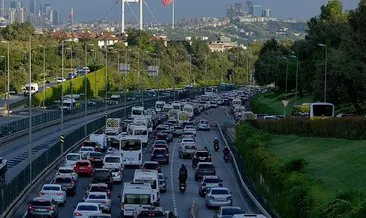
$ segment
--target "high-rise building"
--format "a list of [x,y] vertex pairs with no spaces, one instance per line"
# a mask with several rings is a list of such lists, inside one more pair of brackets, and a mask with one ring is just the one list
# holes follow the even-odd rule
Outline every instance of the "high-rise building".
[[253,2],[254,1],[246,1],[246,10],[250,13],[248,14],[253,15],[253,13],[252,8],[253,10],[252,6],[254,5]]
[[241,16],[242,15],[241,8],[241,3],[238,2],[234,4],[235,16]]
[[13,22],[24,23],[25,19],[25,12],[24,8],[9,8],[9,20],[10,24],[15,23]]
[[227,9],[227,13],[226,14],[227,18],[230,18],[228,19],[235,17],[235,8],[233,6],[229,6]]
[[30,0],[30,12],[36,15],[38,14],[39,5],[38,4],[38,0]]
[[269,9],[263,9],[262,12],[262,17],[268,17],[266,18],[271,17],[271,10]]
[[252,16],[257,17],[261,17],[262,15],[262,6],[260,5],[253,5],[252,8]]
[[4,5],[6,5],[5,0],[0,0],[0,17],[5,17],[6,13],[5,15],[6,10],[6,6]]
[[54,9],[51,10],[52,16],[52,21],[49,22],[51,22],[55,25],[58,25],[59,23],[59,11]]
[[50,13],[52,9],[52,6],[49,4],[45,4],[43,7],[43,15],[48,16]]
[[18,0],[13,0],[10,5],[10,8],[21,9],[19,8],[24,8],[22,2]]

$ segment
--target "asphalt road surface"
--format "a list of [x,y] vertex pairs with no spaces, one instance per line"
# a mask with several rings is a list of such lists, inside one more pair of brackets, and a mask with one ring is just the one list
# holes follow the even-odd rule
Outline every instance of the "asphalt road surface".
[[[165,209],[175,212],[180,218],[188,217],[192,203],[195,201],[198,209],[198,218],[204,218],[213,217],[216,210],[208,210],[205,205],[204,200],[198,194],[199,183],[195,181],[190,159],[179,159],[178,154],[179,138],[170,143],[170,157],[171,155],[170,165],[162,165],[162,171],[167,178],[167,192],[161,194],[161,206]],[[224,187],[227,187],[233,193],[233,206],[239,206],[247,212],[254,212],[255,210],[244,196],[241,190],[231,163],[224,163],[222,151],[214,152],[212,142],[215,137],[220,137],[217,127],[212,127],[210,131],[197,131],[196,142],[199,148],[207,147],[212,155],[212,159],[215,166],[217,175],[223,180]],[[78,202],[82,201],[85,194],[86,187],[90,184],[92,178],[84,177],[79,177],[77,185],[77,192],[75,196],[67,198],[67,203],[59,210],[59,217],[72,217],[73,208]],[[206,116],[205,112],[201,117],[214,121],[232,123],[232,120],[227,115],[226,108],[222,107],[211,111]],[[188,174],[187,189],[185,193],[181,194],[178,189],[178,172],[180,167],[184,162],[188,167]],[[119,217],[120,209],[118,194],[122,190],[122,185],[115,184],[113,188],[112,201],[112,217]],[[134,168],[126,168],[124,172],[124,181],[132,181],[134,172]],[[148,146],[144,151],[143,160],[149,160],[151,146]],[[19,211],[15,217],[23,217],[26,207],[26,202]],[[46,179],[45,183],[49,182],[54,177],[54,172]],[[30,195],[26,201],[27,202],[33,198],[37,192]],[[39,191],[42,184],[36,189]],[[224,142],[220,140],[220,146]]]

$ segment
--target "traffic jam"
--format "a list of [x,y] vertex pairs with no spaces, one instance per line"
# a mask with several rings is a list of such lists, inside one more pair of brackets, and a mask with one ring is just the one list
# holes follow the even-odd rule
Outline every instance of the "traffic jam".
[[[48,184],[44,184],[27,206],[25,217],[58,217],[69,199],[82,192],[84,197],[69,211],[63,212],[63,216],[78,218],[122,217],[142,218],[147,217],[177,217],[171,208],[166,205],[161,204],[161,199],[165,192],[172,192],[175,188],[182,196],[187,188],[187,178],[193,178],[197,183],[197,193],[205,203],[206,207],[214,212],[216,217],[261,217],[257,215],[249,215],[233,201],[230,188],[226,187],[223,179],[216,175],[216,169],[206,144],[197,143],[196,137],[198,131],[210,131],[214,123],[200,117],[209,111],[220,106],[229,106],[236,116],[243,116],[246,108],[241,104],[237,105],[236,99],[233,108],[232,101],[243,94],[239,91],[233,91],[217,94],[216,90],[207,88],[204,95],[189,99],[172,102],[156,101],[154,108],[146,108],[142,106],[132,107],[130,116],[126,118],[107,118],[105,128],[97,131],[92,134],[82,143],[79,149],[67,154],[62,165],[58,167],[52,180]],[[184,164],[175,166],[174,170],[179,172],[178,178],[174,178],[176,187],[169,187],[167,176],[163,174],[162,168],[167,168],[172,160],[172,143],[178,143],[177,153],[180,159],[184,160]],[[224,162],[230,162],[229,149],[220,143],[219,138],[211,138],[211,144],[215,152],[221,152]],[[86,187],[78,186],[79,180],[89,178],[90,182]],[[188,175],[187,167],[191,167],[195,170],[193,175]],[[132,179],[126,179],[125,174],[132,174]],[[112,211],[119,210],[119,216],[113,215]],[[116,200],[113,196],[118,195]]]

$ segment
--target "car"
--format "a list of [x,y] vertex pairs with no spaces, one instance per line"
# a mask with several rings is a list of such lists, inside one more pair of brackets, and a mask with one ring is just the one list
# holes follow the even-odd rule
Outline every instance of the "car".
[[169,149],[168,145],[164,144],[154,144],[152,150],[152,151],[156,148],[161,148],[166,149],[169,153]]
[[99,103],[98,102],[96,99],[89,99],[87,104],[89,105],[87,106],[95,106]]
[[95,169],[93,173],[93,176],[92,183],[106,183],[111,191],[113,187],[113,178],[112,173],[110,169],[102,168],[100,169]]
[[136,206],[132,217],[135,218],[151,218],[149,217],[164,218],[173,217],[169,211],[164,211],[163,208],[159,207],[151,206]]
[[178,153],[179,157],[183,159],[186,158],[192,158],[194,154],[196,151],[196,147],[195,143],[194,143],[184,142],[186,143],[181,143],[179,148],[178,149]]
[[183,137],[181,141],[181,144],[190,143],[195,143],[195,142],[194,138],[190,137]]
[[57,184],[61,185],[62,189],[62,190],[66,192],[66,195],[74,196],[76,193],[76,181],[73,176],[69,175],[70,176],[57,176],[53,179],[52,184]]
[[103,154],[100,152],[90,152],[87,157],[88,160],[91,161],[92,164],[94,168],[102,168],[103,166]]
[[66,79],[62,77],[57,77],[56,79],[56,83],[61,83],[66,81]]
[[110,213],[111,211],[111,200],[107,193],[103,192],[89,192],[87,196],[84,201],[87,202],[94,203],[98,203],[98,204],[102,211],[106,213]]
[[207,208],[216,207],[228,206],[232,206],[233,200],[232,202],[232,197],[231,193],[227,188],[223,187],[212,187],[214,188],[210,188],[209,192],[206,194],[205,199],[205,203],[207,207]]
[[210,130],[209,121],[204,119],[201,119],[199,122],[198,126],[199,130]]
[[189,132],[196,136],[196,128],[192,125],[188,125],[184,127],[184,132]]
[[159,140],[163,140],[168,141],[168,134],[163,132],[159,132],[156,134],[156,138],[154,139]]
[[111,169],[113,180],[113,182],[116,183],[120,184],[123,180],[123,172],[122,168],[111,168],[110,171]]
[[95,152],[95,151],[94,147],[90,146],[82,146],[79,151],[78,153],[81,154],[83,159],[86,159],[89,153],[91,152]]
[[38,216],[43,217],[43,216],[55,218],[56,217],[58,217],[58,205],[52,198],[40,197],[35,197],[29,202],[27,210],[27,213],[29,217],[34,217]]
[[74,170],[72,167],[60,167],[56,173],[56,176],[72,176],[75,181],[77,181],[78,177],[78,175]]
[[167,149],[163,148],[155,148],[152,150],[151,157],[151,161],[158,161],[156,162],[162,163],[169,164],[169,153]]
[[141,167],[142,169],[146,169],[157,170],[160,174],[161,172],[161,168],[159,163],[155,161],[147,161],[143,162],[143,163]]
[[199,162],[197,165],[197,169],[196,167],[194,177],[196,181],[200,180],[203,176],[210,175],[216,175],[216,172],[215,167],[212,162]]
[[166,192],[167,190],[167,185],[166,178],[167,180],[166,175],[165,177],[163,173],[158,173],[159,182],[159,186],[160,192]]
[[178,137],[182,136],[183,132],[183,127],[179,126],[174,126],[173,129],[173,135],[174,137]]
[[86,74],[90,72],[90,68],[88,67],[83,67],[83,70]]
[[52,198],[53,200],[59,204],[63,205],[66,201],[66,192],[62,190],[62,186],[58,184],[44,184],[42,187],[41,191],[39,192],[39,196],[44,197]]
[[168,142],[172,142],[174,138],[172,130],[163,130],[160,132],[167,134],[167,140]]
[[77,77],[77,72],[69,72],[68,77],[68,79],[72,79]]
[[100,150],[100,148],[97,142],[93,141],[85,140],[87,141],[82,142],[82,145],[80,146],[85,147],[93,147],[95,152],[99,152]]
[[210,188],[215,187],[221,187],[223,186],[222,181],[218,176],[203,176],[200,182],[199,187],[199,195],[202,197],[204,197],[209,190]]
[[11,86],[10,86],[9,90],[9,94],[11,95],[15,95],[19,93],[18,92],[16,88]]
[[191,132],[185,132],[182,134],[182,138],[192,138],[195,142],[195,135]]
[[97,215],[91,215],[87,218],[112,218],[111,214],[99,214]]
[[75,208],[73,212],[73,218],[88,218],[92,215],[96,215],[104,213],[102,211],[102,210],[97,203],[81,202],[74,208]]
[[80,160],[78,161],[77,161],[74,167],[74,171],[79,175],[81,175],[92,176],[93,172],[93,167],[90,161],[88,160]]
[[234,218],[266,218],[264,215],[260,214],[250,214],[244,213],[246,214],[235,214],[231,217]]
[[244,214],[245,212],[240,207],[234,206],[223,206],[218,209],[216,214],[215,214],[214,218],[230,218],[234,217],[235,214]]
[[200,162],[211,162],[211,156],[209,152],[207,150],[203,149],[202,150],[200,149],[201,150],[196,150],[196,151],[193,156],[192,161],[192,167],[195,168],[196,168],[196,167],[199,161]]
[[76,162],[83,159],[83,155],[79,153],[70,153],[66,155],[65,160],[65,165],[63,166],[68,167],[75,167],[73,166],[77,163]]
[[123,170],[123,161],[121,155],[106,154],[103,160],[103,168],[110,168],[108,169],[117,168],[122,168]]
[[89,185],[87,189],[86,194],[88,194],[90,192],[103,192],[107,193],[108,196],[111,197],[111,191],[109,187],[106,183],[94,183],[93,185],[93,183]]

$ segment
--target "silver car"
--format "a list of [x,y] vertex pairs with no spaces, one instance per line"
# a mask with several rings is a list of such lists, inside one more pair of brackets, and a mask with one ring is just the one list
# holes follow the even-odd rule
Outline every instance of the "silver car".
[[58,204],[51,198],[40,197],[36,197],[31,201],[29,202],[28,209],[27,213],[29,217],[38,216],[57,217],[58,215]]
[[215,207],[228,206],[232,206],[232,198],[231,193],[227,188],[221,187],[212,187],[214,188],[210,188],[209,192],[206,194],[205,199],[205,203],[207,207],[208,208]]
[[234,215],[242,214],[246,213],[240,207],[232,206],[223,206],[225,207],[220,207],[215,216],[213,217],[216,218],[233,218]]
[[167,190],[167,184],[166,180],[167,178],[162,174],[164,173],[158,173],[159,185],[160,192],[166,192]]
[[108,195],[107,193],[103,192],[89,192],[88,196],[86,197],[85,202],[92,203],[97,203],[99,206],[103,211],[104,212],[110,213],[111,211],[111,200]]

